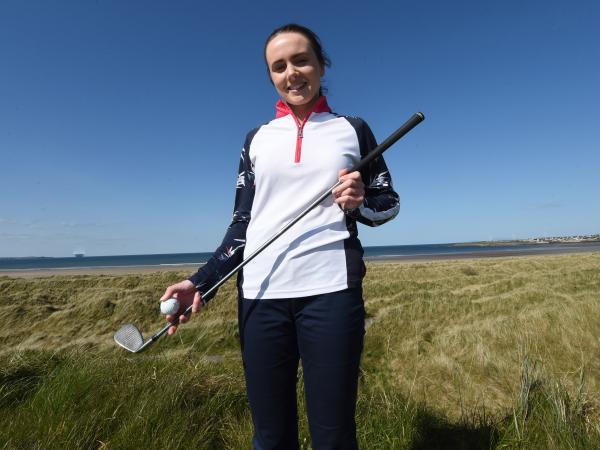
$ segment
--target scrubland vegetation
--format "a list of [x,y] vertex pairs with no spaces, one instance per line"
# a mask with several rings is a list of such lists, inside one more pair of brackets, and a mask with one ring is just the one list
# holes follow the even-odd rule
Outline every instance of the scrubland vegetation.
[[[368,317],[358,405],[358,430],[361,449],[600,449],[600,253],[553,256],[464,260],[417,263],[369,263],[364,292]],[[124,323],[133,322],[148,335],[157,331],[164,323],[158,311],[158,299],[166,286],[188,275],[180,273],[158,273],[139,275],[56,276],[30,279],[0,278],[0,449],[60,449],[71,448],[150,449],[154,448],[251,449],[251,417],[246,402],[242,368],[237,341],[237,301],[233,282],[224,286],[208,308],[171,338],[163,338],[144,354],[129,354],[112,342],[112,334]],[[300,414],[302,448],[311,448],[305,416]]]

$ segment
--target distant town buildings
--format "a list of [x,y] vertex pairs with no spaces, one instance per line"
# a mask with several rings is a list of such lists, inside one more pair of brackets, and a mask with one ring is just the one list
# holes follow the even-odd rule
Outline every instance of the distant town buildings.
[[547,237],[543,237],[531,238],[524,240],[524,242],[533,243],[563,243],[586,242],[593,242],[600,241],[600,234],[595,234],[591,235],[581,235],[569,236]]

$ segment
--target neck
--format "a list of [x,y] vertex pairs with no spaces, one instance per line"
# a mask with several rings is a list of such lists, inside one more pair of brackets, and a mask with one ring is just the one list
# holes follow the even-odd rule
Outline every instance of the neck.
[[305,104],[301,105],[288,105],[298,120],[302,121],[309,115],[320,96],[316,95],[311,101]]

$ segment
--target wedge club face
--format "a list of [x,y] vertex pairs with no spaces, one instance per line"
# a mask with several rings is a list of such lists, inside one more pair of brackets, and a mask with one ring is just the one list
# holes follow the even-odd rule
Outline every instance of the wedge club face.
[[117,344],[129,351],[135,353],[139,352],[145,348],[145,344],[144,339],[140,331],[135,325],[131,324],[126,324],[119,329],[114,335],[114,339]]

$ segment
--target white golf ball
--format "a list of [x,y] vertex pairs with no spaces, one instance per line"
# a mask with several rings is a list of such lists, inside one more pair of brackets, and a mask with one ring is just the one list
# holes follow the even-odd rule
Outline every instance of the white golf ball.
[[162,314],[167,315],[171,315],[176,314],[179,309],[179,303],[177,299],[173,297],[166,300],[160,302],[160,309]]

